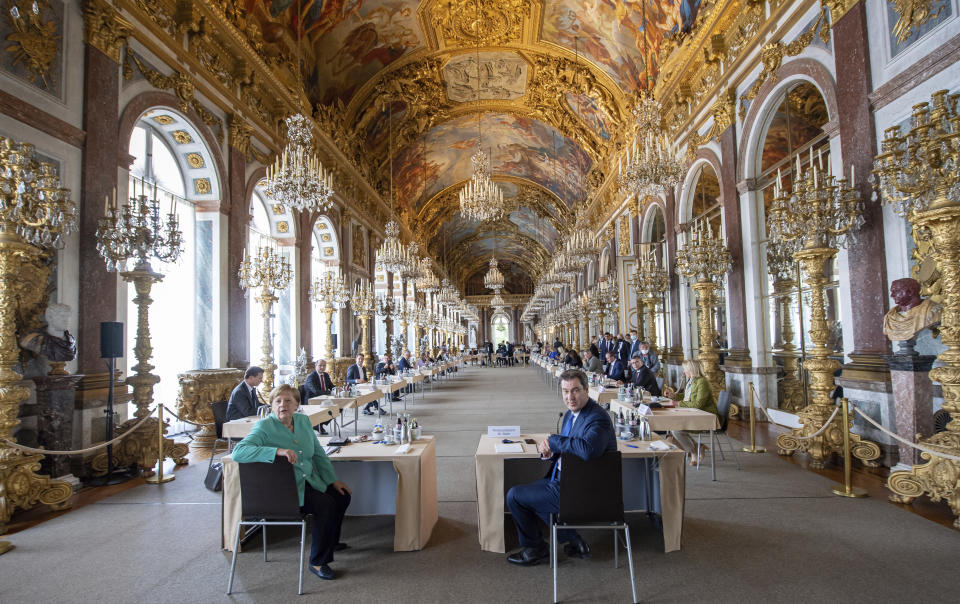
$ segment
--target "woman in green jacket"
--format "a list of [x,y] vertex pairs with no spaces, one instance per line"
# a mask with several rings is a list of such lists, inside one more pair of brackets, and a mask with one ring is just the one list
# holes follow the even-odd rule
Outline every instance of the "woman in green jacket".
[[[720,416],[714,398],[709,380],[703,375],[701,364],[696,360],[689,359],[683,361],[682,366],[686,380],[685,386],[681,392],[673,394],[672,398],[677,401],[679,407],[697,408]],[[707,453],[707,447],[702,444],[698,449],[695,439],[685,431],[671,431],[671,435],[676,445],[685,450],[690,456],[690,465],[695,465]]]
[[331,580],[336,576],[329,566],[335,549],[342,549],[346,546],[339,543],[343,517],[351,499],[351,492],[347,485],[337,479],[331,462],[322,448],[307,416],[296,412],[300,402],[299,391],[292,386],[284,384],[276,388],[270,395],[272,414],[256,423],[251,432],[234,449],[232,456],[237,463],[258,462],[271,463],[282,456],[293,465],[299,496],[299,503],[304,514],[313,514],[310,571],[322,579]]

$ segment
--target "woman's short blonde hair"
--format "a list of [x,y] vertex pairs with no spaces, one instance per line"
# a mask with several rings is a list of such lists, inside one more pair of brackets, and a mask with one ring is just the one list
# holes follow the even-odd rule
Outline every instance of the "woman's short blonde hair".
[[301,401],[299,390],[295,387],[288,384],[281,384],[274,389],[270,394],[269,399],[271,406],[279,395],[289,392],[293,397],[295,401],[299,404]]
[[702,366],[698,360],[691,359],[687,359],[682,362],[682,368],[689,374],[691,379],[695,379],[703,376]]

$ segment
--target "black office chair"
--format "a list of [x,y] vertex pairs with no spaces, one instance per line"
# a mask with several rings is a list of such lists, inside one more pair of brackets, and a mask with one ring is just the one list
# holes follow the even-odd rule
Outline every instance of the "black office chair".
[[213,444],[210,458],[208,464],[208,471],[212,464],[217,452],[217,445],[221,443],[229,450],[230,441],[223,438],[223,425],[226,419],[226,414],[228,402],[226,401],[210,402],[210,406],[213,414],[215,427],[216,439]]
[[619,543],[617,530],[624,530],[630,574],[633,603],[637,601],[629,526],[625,521],[622,484],[621,455],[619,451],[610,451],[593,460],[585,461],[573,454],[562,454],[562,470],[560,476],[559,511],[550,517],[551,532],[550,547],[551,565],[553,569],[554,602],[557,603],[557,529],[605,529],[614,531],[614,550],[615,568],[618,568]]
[[241,495],[242,515],[237,524],[235,540],[228,584],[227,595],[231,594],[232,586],[240,543],[240,526],[261,526],[262,534],[264,562],[267,562],[267,525],[301,525],[298,595],[302,595],[305,541],[306,537],[306,517],[300,512],[299,497],[293,467],[286,459],[278,459],[272,463],[239,463],[238,467]]
[[717,448],[721,455],[721,459],[725,459],[723,449],[720,445],[720,437],[723,437],[733,454],[737,463],[738,470],[742,469],[736,448],[726,432],[728,427],[730,404],[730,393],[727,391],[721,391],[718,397],[717,406],[718,406],[719,416],[721,426],[719,431],[714,433],[714,437]]

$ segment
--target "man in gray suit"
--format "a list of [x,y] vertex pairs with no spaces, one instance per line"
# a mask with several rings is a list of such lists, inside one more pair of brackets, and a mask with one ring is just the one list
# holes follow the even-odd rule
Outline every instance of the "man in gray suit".
[[651,373],[655,374],[660,371],[661,365],[658,356],[655,352],[651,351],[648,342],[642,342],[638,351],[639,357],[644,365],[650,369]]

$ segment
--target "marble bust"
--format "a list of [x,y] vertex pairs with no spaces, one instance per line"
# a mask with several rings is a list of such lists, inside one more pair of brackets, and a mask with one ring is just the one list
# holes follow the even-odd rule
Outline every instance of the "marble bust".
[[[940,322],[942,307],[931,300],[921,298],[919,282],[911,278],[903,278],[892,282],[890,288],[890,294],[895,304],[884,317],[883,326],[884,333],[891,341],[906,342],[911,342],[919,332]],[[909,352],[910,347],[905,351],[901,344],[901,352]]]
[[69,306],[62,304],[50,304],[46,310],[45,315],[47,325],[45,330],[34,330],[26,334],[20,341],[20,346],[45,358],[52,363],[63,363],[73,360],[76,356],[76,341],[74,337],[66,328],[70,315],[71,310]]

